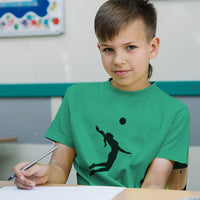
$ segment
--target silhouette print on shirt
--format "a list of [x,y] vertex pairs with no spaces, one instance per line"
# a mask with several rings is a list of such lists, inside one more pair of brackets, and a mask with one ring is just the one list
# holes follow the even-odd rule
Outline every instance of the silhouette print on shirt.
[[[106,162],[101,163],[97,164],[93,163],[90,167],[89,165],[89,169],[92,169],[96,167],[102,166],[103,167],[95,170],[93,170],[91,171],[90,176],[94,175],[97,172],[109,171],[117,157],[119,151],[123,152],[121,153],[131,154],[133,154],[124,150],[120,147],[118,142],[114,139],[114,136],[110,133],[106,133],[106,134],[101,130],[100,130],[98,126],[96,126],[96,130],[104,137],[104,147],[106,147],[108,143],[111,148],[111,152],[108,154],[108,158]],[[122,125],[126,123],[125,119],[121,117],[120,122]]]

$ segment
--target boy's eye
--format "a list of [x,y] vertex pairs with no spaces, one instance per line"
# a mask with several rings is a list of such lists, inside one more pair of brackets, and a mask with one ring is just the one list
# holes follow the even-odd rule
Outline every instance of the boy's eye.
[[102,50],[105,52],[112,52],[114,50],[111,48],[106,48]]
[[129,50],[130,50],[137,48],[133,45],[130,45],[126,48]]

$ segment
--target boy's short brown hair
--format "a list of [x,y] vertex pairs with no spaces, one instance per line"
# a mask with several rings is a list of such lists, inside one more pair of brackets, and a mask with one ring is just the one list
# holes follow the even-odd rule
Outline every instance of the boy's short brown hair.
[[[138,19],[142,19],[144,23],[146,26],[146,30],[144,30],[146,33],[146,38],[149,43],[153,37],[155,37],[156,32],[157,20],[157,15],[156,10],[152,3],[151,2],[150,4],[148,0],[108,0],[100,7],[96,15],[94,25],[96,35],[99,40],[102,41],[112,40],[119,33],[121,29],[126,27],[127,26],[132,22],[133,22]],[[149,63],[149,69],[148,78],[150,78],[152,73],[152,67]]]

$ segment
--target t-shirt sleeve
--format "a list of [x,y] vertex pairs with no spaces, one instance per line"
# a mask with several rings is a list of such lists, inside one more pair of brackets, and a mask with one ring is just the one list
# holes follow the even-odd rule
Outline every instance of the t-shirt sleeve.
[[68,146],[72,148],[74,148],[74,144],[73,141],[71,128],[70,121],[70,113],[68,96],[69,94],[68,90],[67,90],[60,107],[53,121],[47,131],[45,135],[45,137],[53,141],[61,143]]
[[190,118],[188,109],[185,107],[186,108],[182,109],[178,112],[177,112],[171,125],[168,133],[167,136],[162,144],[160,149],[156,156],[156,157],[160,158],[164,158],[170,160],[175,161],[174,169],[179,169],[187,167],[188,163],[189,142],[190,128]]

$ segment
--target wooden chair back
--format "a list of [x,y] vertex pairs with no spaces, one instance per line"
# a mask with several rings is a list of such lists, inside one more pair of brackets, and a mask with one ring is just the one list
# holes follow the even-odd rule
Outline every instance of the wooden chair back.
[[173,169],[173,170],[168,181],[167,185],[169,189],[180,190],[186,190],[187,181],[187,177],[188,167],[187,168],[181,169]]

